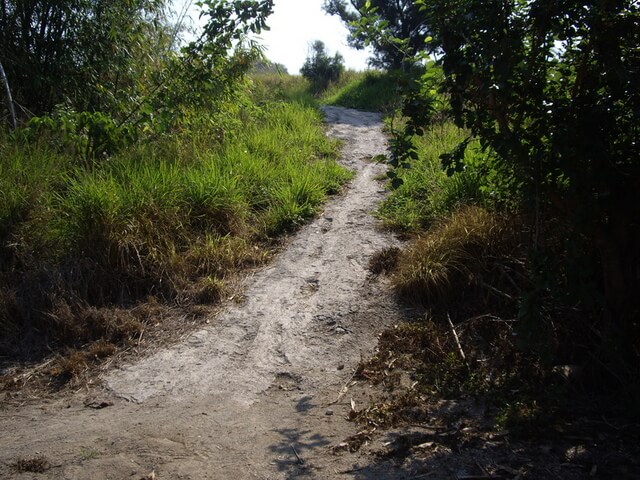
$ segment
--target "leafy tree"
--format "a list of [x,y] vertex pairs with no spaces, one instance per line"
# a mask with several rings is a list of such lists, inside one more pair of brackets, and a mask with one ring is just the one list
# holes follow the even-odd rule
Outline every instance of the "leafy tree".
[[35,114],[50,114],[56,105],[64,104],[63,112],[104,112],[118,124],[153,123],[165,130],[180,117],[185,106],[207,105],[226,101],[238,81],[260,54],[259,46],[248,39],[250,34],[258,33],[266,27],[266,18],[272,11],[274,1],[230,0],[214,0],[197,2],[201,9],[200,16],[206,19],[201,35],[178,51],[175,46],[176,26],[171,25],[166,14],[167,0],[0,0],[0,7],[0,60],[5,67],[17,102]]
[[263,73],[284,74],[288,74],[288,71],[285,65],[265,59],[259,59],[252,65],[252,71],[256,73]]
[[327,54],[325,44],[321,41],[317,40],[312,44],[310,53],[300,71],[303,76],[312,82],[317,90],[325,89],[329,83],[337,81],[340,77],[344,70],[344,60],[341,54],[337,52],[332,58]]
[[229,100],[241,82],[244,75],[262,55],[261,47],[249,36],[267,29],[266,20],[273,10],[273,0],[208,0],[197,3],[201,8],[200,16],[208,19],[199,38],[182,48],[180,54],[173,57],[167,69],[161,72],[156,84],[154,95],[141,100],[149,103],[144,105],[150,111],[160,115],[166,124],[171,124],[184,108],[205,107],[215,112],[224,102]]
[[128,91],[145,77],[147,66],[161,58],[169,43],[170,31],[165,14],[166,0],[1,0],[0,5],[0,57],[13,88],[16,101],[32,112],[39,113],[49,112],[54,105],[64,102],[72,104],[76,109],[95,111],[112,107],[115,100],[124,100]]
[[[640,7],[636,1],[621,0],[578,2],[491,0],[480,2],[468,0],[417,0],[419,24],[428,25],[433,40],[422,49],[436,56],[444,69],[442,91],[448,95],[457,124],[467,128],[498,157],[494,167],[512,178],[508,184],[522,187],[510,194],[521,195],[521,206],[532,220],[532,275],[537,288],[522,301],[526,312],[534,316],[541,309],[536,299],[551,292],[569,305],[601,313],[590,323],[591,341],[603,348],[599,354],[611,373],[620,365],[637,366],[640,311],[635,297],[640,288],[640,94],[637,86],[640,81]],[[382,22],[375,11],[360,21],[357,36],[394,39],[396,32]],[[412,119],[408,125],[415,131],[429,120],[423,105],[407,103],[405,111]],[[461,161],[464,143],[457,153],[443,159],[450,172],[464,168]]]
[[[165,22],[161,8],[165,1],[121,0],[117,2],[88,1],[57,5],[49,10],[45,2],[35,2],[34,18],[47,20],[47,12],[59,12],[78,21],[62,24],[68,31],[60,33],[59,42],[66,42],[68,37],[73,38],[73,46],[62,48],[53,40],[49,46],[48,26],[18,38],[22,43],[29,44],[23,37],[40,35],[52,58],[62,58],[49,75],[27,77],[32,68],[39,69],[40,58],[32,51],[21,51],[27,57],[33,57],[32,64],[11,64],[15,75],[27,78],[19,89],[20,98],[30,109],[47,113],[44,117],[31,119],[28,125],[29,133],[53,132],[57,138],[56,143],[69,152],[80,153],[87,159],[102,153],[111,153],[145,135],[155,135],[169,132],[185,119],[194,108],[204,108],[213,117],[231,100],[242,84],[243,76],[261,55],[260,47],[249,38],[266,27],[266,19],[273,9],[273,1],[233,0],[212,0],[200,2],[201,16],[207,20],[200,36],[177,51],[173,47],[176,28]],[[26,1],[5,9],[6,17],[21,20]],[[32,89],[45,84],[52,95],[40,97]],[[107,24],[98,23],[102,6],[109,12]]]
[[[428,35],[428,30],[419,13],[419,7],[411,0],[325,0],[324,8],[327,13],[338,16],[347,26],[350,32],[349,41],[350,45],[361,50],[367,45],[372,45],[374,52],[374,57],[370,60],[370,64],[375,67],[398,69],[423,47],[425,39]],[[374,13],[377,21],[383,25],[390,35],[382,36],[367,36],[357,27],[360,21],[371,18]]]

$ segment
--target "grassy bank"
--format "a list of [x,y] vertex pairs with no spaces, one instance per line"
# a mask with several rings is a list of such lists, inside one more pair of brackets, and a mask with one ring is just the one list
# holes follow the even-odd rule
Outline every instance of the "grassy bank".
[[452,123],[447,121],[433,125],[423,136],[413,138],[418,157],[408,169],[398,168],[397,173],[402,182],[400,186],[392,191],[379,210],[379,215],[387,227],[409,233],[418,233],[462,205],[481,203],[483,199],[478,173],[473,167],[483,162],[485,158],[476,144],[472,144],[465,153],[465,163],[471,167],[453,176],[448,176],[442,168],[440,156],[453,150],[468,136],[467,132],[457,127]]
[[0,347],[2,356],[27,358],[55,351],[91,346],[99,355],[141,334],[145,319],[130,308],[150,296],[182,304],[214,303],[222,297],[228,277],[240,270],[263,262],[279,236],[292,230],[314,215],[328,195],[337,192],[351,174],[335,162],[338,144],[325,138],[320,113],[307,105],[262,99],[259,107],[251,102],[233,111],[233,119],[239,126],[220,134],[219,123],[211,121],[205,114],[194,114],[189,129],[134,146],[114,156],[86,162],[53,148],[50,142],[30,142],[6,136],[0,139],[0,258]]
[[322,96],[322,101],[330,105],[334,105],[361,110],[388,113],[392,112],[398,105],[398,90],[397,79],[390,73],[374,71],[359,72],[347,71],[342,76],[338,82],[330,86]]

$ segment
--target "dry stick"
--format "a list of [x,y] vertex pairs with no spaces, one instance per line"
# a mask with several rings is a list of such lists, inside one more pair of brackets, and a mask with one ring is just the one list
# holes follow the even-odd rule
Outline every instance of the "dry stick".
[[447,312],[447,318],[456,343],[461,357],[465,364],[468,370],[470,369],[469,365],[467,361],[465,353],[463,349],[454,325],[451,319],[449,314]]
[[363,467],[359,467],[341,471],[340,471],[336,473],[343,474],[347,474],[359,472],[364,470],[368,467],[365,466]]
[[479,281],[480,285],[507,299],[511,301],[515,300],[512,296],[490,285],[485,282]]
[[304,464],[304,460],[300,457],[294,446],[291,446],[292,449],[300,465],[302,465]]
[[329,404],[329,405],[333,405],[338,403],[344,396],[347,392],[348,390],[348,386],[356,375],[357,369],[356,369],[348,380],[341,389],[336,400],[330,403]]

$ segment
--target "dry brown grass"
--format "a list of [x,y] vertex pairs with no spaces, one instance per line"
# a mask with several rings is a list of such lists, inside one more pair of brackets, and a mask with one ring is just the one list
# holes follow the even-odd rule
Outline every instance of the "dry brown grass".
[[411,247],[400,255],[397,270],[393,277],[394,286],[401,295],[430,303],[448,299],[454,294],[459,294],[482,280],[482,275],[489,267],[487,257],[494,254],[499,249],[505,238],[506,228],[505,222],[497,216],[479,207],[472,206],[463,208],[416,240]]
[[268,251],[254,244],[247,237],[210,235],[191,247],[182,260],[184,269],[191,275],[204,277],[214,275],[222,279],[234,271],[264,263],[268,257]]
[[369,271],[375,275],[383,274],[388,274],[394,271],[397,266],[400,253],[400,249],[396,247],[390,247],[381,250],[375,253],[370,260],[368,265]]

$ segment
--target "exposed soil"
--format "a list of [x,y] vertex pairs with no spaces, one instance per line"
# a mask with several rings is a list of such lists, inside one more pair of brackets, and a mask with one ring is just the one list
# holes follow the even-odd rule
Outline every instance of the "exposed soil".
[[[31,479],[329,479],[519,479],[640,478],[638,427],[608,418],[581,418],[564,424],[556,436],[519,440],[506,431],[497,431],[487,405],[475,397],[446,400],[416,396],[412,377],[389,362],[371,374],[386,378],[375,387],[360,360],[371,357],[381,331],[419,314],[395,303],[383,276],[372,274],[388,270],[400,241],[381,230],[372,214],[385,192],[377,178],[386,168],[370,160],[386,148],[379,115],[327,106],[328,135],[344,140],[343,163],[357,173],[347,190],[329,202],[321,216],[300,231],[270,265],[246,279],[242,295],[208,318],[206,326],[190,333],[177,343],[157,349],[105,372],[97,386],[44,398],[7,395],[0,407],[0,478]],[[381,429],[386,417],[403,417],[390,429]]]
[[248,278],[242,301],[230,304],[205,327],[192,333],[184,341],[104,374],[102,386],[53,399],[31,401],[19,406],[6,401],[1,412],[0,478],[32,478],[38,469],[38,478],[99,479],[143,478],[154,472],[156,478],[224,479],[229,478],[330,478],[350,467],[353,460],[332,454],[332,448],[354,433],[354,426],[346,421],[353,404],[346,388],[360,359],[372,351],[378,330],[401,319],[405,312],[391,301],[383,281],[369,273],[368,262],[375,252],[398,243],[393,236],[380,230],[372,214],[385,191],[376,178],[385,168],[370,159],[386,149],[379,115],[332,107],[326,107],[329,135],[344,140],[343,163],[358,173],[347,190],[328,204],[321,216],[301,230],[271,265]]

